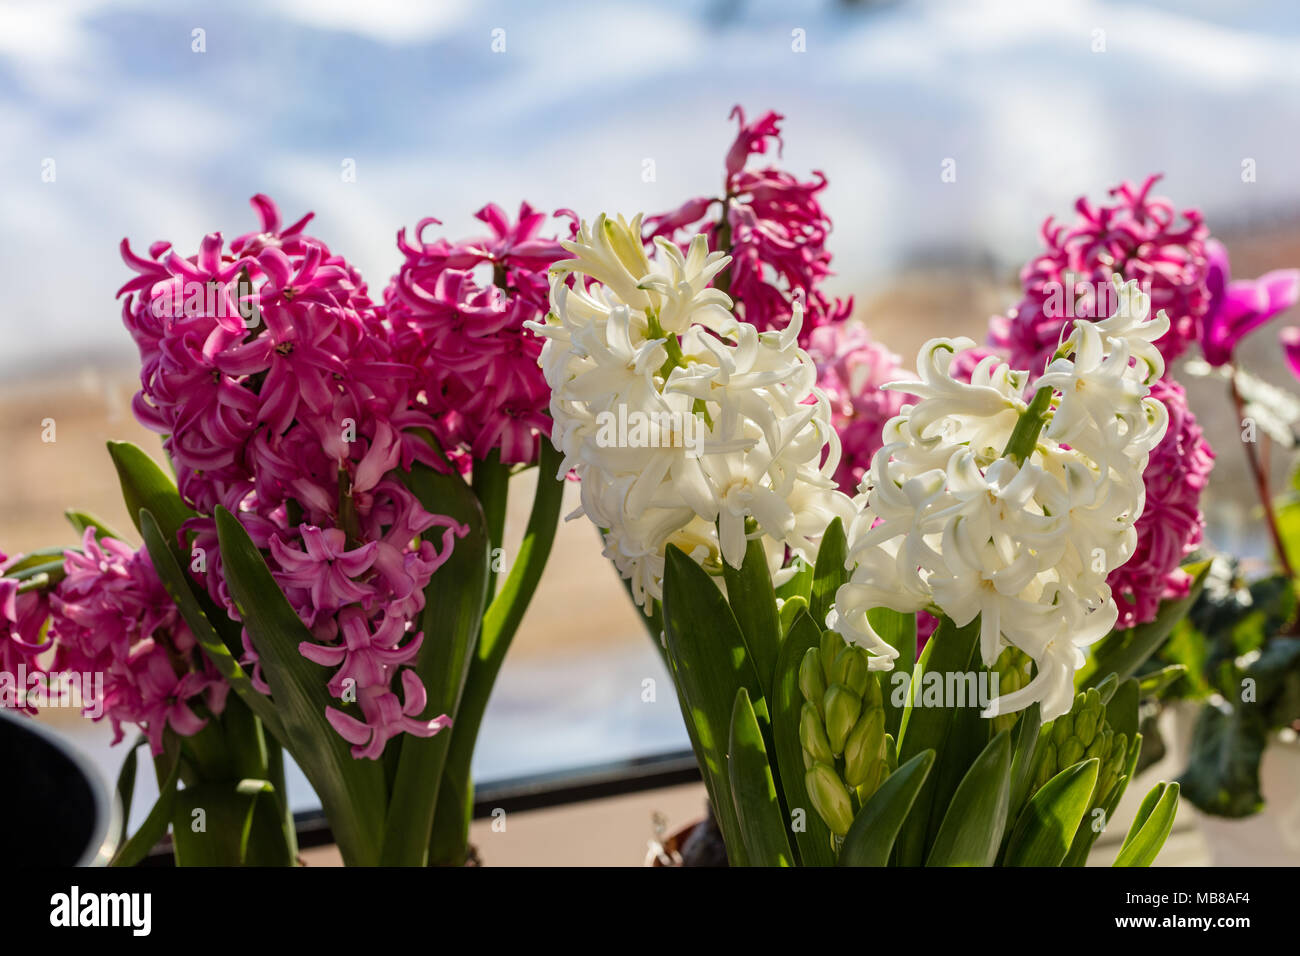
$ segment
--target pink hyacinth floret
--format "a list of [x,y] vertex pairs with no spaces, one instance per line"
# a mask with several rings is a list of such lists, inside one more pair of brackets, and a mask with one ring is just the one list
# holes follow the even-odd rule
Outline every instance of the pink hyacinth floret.
[[[464,469],[495,451],[504,464],[535,463],[542,438],[550,435],[549,390],[538,364],[542,341],[525,331],[524,322],[540,320],[549,308],[548,267],[566,256],[557,238],[541,236],[549,217],[523,202],[515,223],[494,203],[475,214],[492,231],[489,236],[452,242],[444,238],[424,240],[425,229],[440,222],[430,218],[419,221],[411,239],[403,229],[398,235],[398,247],[406,259],[386,291],[384,304],[395,332],[395,348],[400,359],[420,372],[416,384],[435,419],[435,432],[445,451]],[[555,214],[572,220],[576,218],[566,210]]]
[[874,340],[862,325],[844,323],[823,326],[813,331],[807,348],[818,370],[818,384],[830,400],[832,423],[841,441],[842,456],[834,478],[845,493],[854,495],[875,453],[881,446],[883,426],[900,411],[908,396],[902,392],[882,388],[887,383],[910,377],[901,367],[899,357]]
[[748,124],[743,110],[738,104],[730,115],[739,122],[738,135],[726,154],[723,196],[693,198],[671,212],[647,218],[647,243],[659,235],[677,241],[679,233],[685,232],[684,243],[698,231],[707,237],[710,249],[728,252],[734,259],[723,275],[737,317],[763,330],[784,328],[792,317],[794,301],[802,296],[804,311],[801,344],[806,346],[815,328],[844,321],[852,311],[852,299],[838,299],[827,295],[820,286],[831,273],[831,256],[825,246],[832,224],[817,198],[827,185],[826,177],[816,170],[806,182],[775,166],[748,167],[749,157],[766,154],[772,145],[780,154],[782,115],[770,110]]
[[14,693],[0,695],[0,707],[11,707],[28,714],[35,713],[35,708],[27,698],[28,679],[20,680],[22,674],[41,680],[45,670],[40,657],[52,647],[43,631],[49,613],[48,600],[43,592],[34,589],[19,593],[21,582],[3,575],[25,558],[20,554],[10,560],[0,551],[0,674],[6,675]]
[[1232,361],[1236,346],[1245,336],[1300,301],[1300,269],[1275,270],[1256,279],[1232,280],[1229,256],[1225,247],[1215,239],[1207,241],[1208,269],[1207,284],[1211,298],[1210,308],[1201,333],[1202,354],[1211,366],[1220,366]]
[[1120,614],[1116,628],[1127,628],[1150,621],[1157,615],[1161,600],[1179,599],[1188,593],[1190,578],[1178,565],[1202,540],[1204,520],[1198,504],[1216,457],[1188,406],[1184,389],[1172,379],[1161,379],[1153,384],[1151,394],[1165,405],[1170,416],[1166,436],[1151,454],[1144,476],[1145,507],[1136,524],[1137,543],[1134,555],[1107,577]]

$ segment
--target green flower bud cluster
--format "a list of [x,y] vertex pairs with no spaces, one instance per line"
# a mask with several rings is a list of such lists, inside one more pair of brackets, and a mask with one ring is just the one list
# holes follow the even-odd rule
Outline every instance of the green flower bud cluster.
[[1100,763],[1098,781],[1094,792],[1093,807],[1104,803],[1125,765],[1129,742],[1126,733],[1115,734],[1105,718],[1105,706],[1096,687],[1076,695],[1071,711],[1043,727],[1039,739],[1032,792],[1036,792],[1059,772],[1081,761],[1097,758]]
[[800,717],[799,732],[806,770],[805,785],[815,809],[835,834],[842,837],[848,832],[858,808],[872,795],[894,766],[893,739],[886,733],[882,691],[876,674],[869,669],[870,656],[863,648],[848,644],[834,631],[825,631],[819,647],[808,649],[799,669],[799,686],[804,699]]

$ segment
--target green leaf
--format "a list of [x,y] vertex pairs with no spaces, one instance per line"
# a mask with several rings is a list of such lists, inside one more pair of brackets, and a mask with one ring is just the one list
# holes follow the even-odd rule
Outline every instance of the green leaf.
[[783,640],[793,626],[798,617],[808,611],[808,604],[807,599],[801,596],[785,598],[780,608],[780,623]]
[[773,866],[793,866],[792,852],[786,834],[786,827],[762,735],[747,691],[742,687],[737,690],[729,732],[729,778],[736,812],[750,865]]
[[955,708],[948,706],[924,706],[920,688],[927,673],[945,674],[966,671],[978,647],[979,617],[958,629],[949,618],[943,617],[918,661],[911,681],[898,744],[898,758],[901,764],[927,749],[935,751],[937,766],[928,776],[899,835],[897,844],[900,865],[919,866],[925,858],[925,850],[932,832],[931,820],[940,821],[948,800],[937,800],[939,773],[947,763],[956,771],[947,775],[949,779],[960,780],[975,755],[949,748],[949,739],[955,718]]
[[723,572],[728,594],[739,598],[732,606],[733,613],[740,627],[766,695],[770,694],[782,633],[774,592],[762,537],[755,537],[748,541],[741,568],[736,570],[723,560]]
[[1004,730],[993,739],[971,766],[959,785],[948,807],[927,859],[926,866],[991,866],[995,861],[1006,824],[1010,790],[1011,751],[1009,730]]
[[198,603],[184,573],[177,564],[173,551],[167,546],[164,535],[153,516],[146,508],[142,510],[137,520],[147,549],[157,574],[207,657],[231,687],[265,724],[274,736],[283,742],[287,739],[279,714],[270,699],[253,687],[251,680],[239,664],[226,643],[213,627],[208,616]]
[[1141,748],[1143,736],[1139,733],[1129,746],[1124,770],[1119,776],[1102,806],[1101,827],[1094,827],[1086,816],[1077,830],[1069,852],[1061,866],[1078,867],[1085,866],[1090,852],[1093,845],[1110,822],[1127,788],[1129,781],[1134,778]]
[[[888,608],[881,607],[872,609],[867,612],[868,621],[882,639],[900,652],[889,675],[891,680],[899,673],[911,675],[915,672],[917,635],[915,613],[901,613]],[[886,732],[897,737],[900,730],[905,707],[894,706],[893,696],[886,680],[884,688],[883,701],[886,717]]]
[[1033,777],[1035,755],[1042,725],[1040,704],[1036,701],[1022,712],[1014,727],[1016,737],[1012,763],[1012,777],[1011,796],[1009,804],[1009,817],[1014,820],[1019,816],[1025,803]]
[[1069,851],[1076,832],[1091,804],[1092,793],[1097,781],[1100,765],[1098,758],[1091,758],[1061,771],[1036,792],[1016,821],[1003,859],[1004,865],[1028,867],[1038,866],[1055,867],[1060,865]]
[[283,742],[303,771],[319,797],[346,865],[376,864],[381,848],[387,798],[383,767],[375,761],[353,759],[349,746],[325,719],[326,707],[337,706],[326,690],[327,675],[325,669],[301,656],[299,645],[315,641],[277,586],[262,556],[235,517],[219,506],[215,516],[224,569],[231,596],[258,655],[286,736]]
[[1188,800],[1200,810],[1217,816],[1239,818],[1255,814],[1265,805],[1260,780],[1260,766],[1272,733],[1262,709],[1256,706],[1231,707],[1206,704],[1198,712],[1193,731],[1187,766],[1178,780]]
[[[443,791],[445,766],[454,738],[459,731],[457,715],[478,636],[490,573],[490,550],[485,518],[476,496],[456,473],[441,474],[418,463],[404,479],[425,510],[449,516],[469,527],[469,534],[456,540],[451,554],[428,583],[420,627],[425,639],[414,668],[426,687],[428,703],[422,717],[427,720],[445,714],[453,716],[453,726],[429,738],[403,737],[388,813],[381,861],[386,865],[422,865],[433,851],[449,861],[464,854],[466,805],[472,802],[468,777]],[[431,847],[435,823],[435,807],[445,809],[437,842]]]
[[898,833],[927,777],[935,758],[934,750],[926,750],[910,759],[890,774],[857,814],[840,850],[838,861],[839,866],[883,867],[887,865]]
[[136,523],[137,530],[144,534],[138,520],[141,509],[147,509],[154,517],[169,548],[173,549],[179,562],[184,563],[185,559],[178,542],[179,526],[196,515],[181,499],[174,481],[139,447],[129,442],[108,442],[108,450],[118,474],[127,512]]
[[663,607],[667,648],[689,735],[708,788],[732,866],[749,864],[731,791],[726,755],[731,714],[737,689],[746,688],[760,724],[768,719],[760,681],[739,627],[723,595],[703,569],[673,545],[666,552]]
[[[550,554],[559,518],[566,481],[563,476],[556,477],[563,457],[549,441],[542,441],[533,505],[521,544],[504,583],[485,611],[456,714],[435,819],[434,843],[429,854],[431,862],[456,861],[463,856],[473,798],[471,761],[483,716],[505,656],[537,587]],[[454,815],[458,839],[450,843],[443,823]],[[467,600],[465,595],[455,595],[454,600]]]
[[839,587],[848,580],[848,573],[845,567],[848,551],[847,541],[841,518],[837,518],[831,521],[822,537],[814,570],[810,602],[810,612],[815,624],[820,628],[826,627],[826,617],[832,606]]
[[780,587],[776,588],[776,596],[784,601],[796,597],[802,597],[806,603],[810,600],[814,569],[812,565],[797,555],[793,559],[788,569],[795,571]]
[[1139,686],[1139,696],[1142,698],[1157,697],[1167,689],[1186,675],[1187,669],[1183,664],[1173,664],[1142,675]]
[[1136,674],[1144,663],[1159,649],[1175,626],[1186,615],[1201,593],[1211,566],[1211,561],[1204,561],[1184,567],[1193,579],[1187,595],[1176,600],[1162,602],[1154,620],[1123,631],[1114,631],[1095,645],[1088,660],[1075,677],[1076,688],[1081,690],[1095,685],[1113,672],[1122,681]]
[[1113,865],[1117,867],[1147,867],[1154,861],[1170,832],[1177,812],[1179,789],[1179,783],[1162,783],[1156,785],[1144,798],[1123,845]]
[[89,526],[95,528],[97,538],[102,539],[106,537],[119,540],[124,540],[122,536],[107,526],[104,522],[87,512],[69,509],[65,512],[65,516],[80,537]]
[[1105,718],[1115,735],[1124,734],[1131,742],[1139,730],[1139,699],[1140,689],[1138,681],[1134,678],[1128,678],[1121,683],[1105,709]]
[[803,699],[798,683],[799,667],[806,650],[820,646],[821,632],[807,612],[798,614],[780,648],[771,700],[774,747],[778,779],[781,785],[787,811],[803,810],[804,814],[804,827],[794,832],[795,846],[802,866],[830,866],[835,864],[835,855],[831,847],[831,833],[819,814],[812,810],[812,804],[806,789],[802,748],[799,737],[799,722]]
[[181,767],[178,745],[172,737],[168,742],[169,752],[154,759],[164,761],[168,769],[165,778],[160,785],[160,792],[158,800],[150,811],[140,829],[118,848],[109,865],[115,867],[129,867],[137,865],[164,836],[172,819]]
[[125,837],[133,799],[138,762],[137,757],[139,747],[147,743],[147,739],[140,734],[127,751],[116,785],[116,791],[121,809],[120,826],[117,833],[113,835],[114,846],[120,846]]
[[177,866],[241,866],[245,863],[258,789],[241,790],[231,781],[206,781],[180,790],[177,795],[172,828],[175,857]]

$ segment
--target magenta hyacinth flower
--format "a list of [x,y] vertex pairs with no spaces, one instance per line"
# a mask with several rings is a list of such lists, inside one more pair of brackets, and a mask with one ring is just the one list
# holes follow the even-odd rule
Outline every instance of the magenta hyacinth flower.
[[1285,360],[1295,376],[1300,380],[1300,328],[1294,327],[1288,327],[1280,331],[1279,336],[1283,349]]
[[[140,422],[163,435],[182,496],[198,514],[182,526],[182,544],[207,556],[199,575],[212,598],[239,620],[224,579],[213,516],[218,505],[236,515],[318,644],[304,644],[304,654],[343,668],[329,686],[355,681],[361,718],[381,722],[368,737],[367,755],[374,756],[410,715],[393,720],[387,700],[400,670],[404,686],[417,679],[409,667],[419,643],[389,644],[395,624],[420,614],[429,580],[468,527],[428,511],[392,473],[418,462],[444,468],[442,457],[425,436],[440,434],[439,410],[429,403],[430,357],[409,350],[406,318],[394,321],[384,305],[372,302],[357,270],[306,231],[311,215],[285,227],[271,199],[255,196],[260,228],[225,245],[218,232],[205,237],[196,256],[183,257],[166,242],[150,245],[148,258],[135,255],[124,241],[123,258],[138,275],[122,288],[124,320],[142,354],[141,388],[133,404]],[[514,227],[491,208],[483,213],[494,234],[471,249],[448,249],[461,269],[489,261],[525,291],[513,297],[517,303],[542,294],[549,245],[534,238],[540,223],[527,209]],[[507,374],[488,417],[512,421],[514,380]],[[468,376],[492,382],[505,360],[474,364],[467,359],[458,368]],[[251,637],[245,630],[243,662],[257,687],[267,692]],[[188,727],[183,712],[164,719]],[[156,607],[175,613],[163,593]],[[477,407],[467,400],[457,409],[463,414]],[[540,380],[533,355],[531,373]]]
[[830,399],[833,425],[841,441],[842,457],[834,477],[845,494],[854,494],[875,453],[882,445],[882,431],[886,422],[898,414],[908,395],[881,386],[910,376],[902,370],[898,356],[874,341],[863,326],[845,323],[823,326],[813,331],[807,348],[818,369],[818,384]]
[[1185,392],[1177,382],[1166,378],[1153,383],[1151,394],[1165,405],[1170,417],[1165,437],[1152,453],[1144,475],[1145,507],[1136,524],[1137,543],[1134,555],[1107,577],[1120,613],[1116,628],[1128,628],[1155,619],[1161,600],[1179,599],[1187,594],[1191,578],[1178,566],[1201,542],[1204,524],[1198,501],[1207,484],[1215,456],[1187,404]]
[[1201,335],[1202,323],[1211,305],[1205,243],[1209,233],[1198,210],[1178,211],[1170,201],[1150,194],[1160,175],[1152,175],[1139,188],[1126,182],[1110,190],[1112,203],[1094,206],[1085,196],[1077,199],[1075,221],[1061,225],[1049,217],[1041,229],[1046,250],[1022,269],[1023,299],[1009,315],[991,319],[989,343],[1005,355],[1013,367],[1041,372],[1074,319],[1105,319],[1113,309],[1111,275],[1137,281],[1151,298],[1151,311],[1164,310],[1170,319],[1170,330],[1156,343],[1168,363],[1181,354]]
[[135,724],[145,734],[155,755],[164,751],[164,732],[169,728],[181,736],[192,736],[207,724],[193,709],[198,704],[213,715],[222,713],[229,687],[206,658],[158,578],[147,552],[110,538],[97,539],[94,528],[87,528],[80,551],[66,551],[64,562],[65,575],[49,596],[49,633],[56,652],[53,669],[105,675],[102,701],[85,701],[87,712],[100,706],[114,728],[114,744],[123,738],[123,724]]
[[[398,356],[417,372],[417,387],[435,421],[435,433],[443,447],[462,470],[496,450],[502,463],[535,463],[542,437],[550,434],[549,392],[538,364],[541,341],[524,330],[524,322],[540,320],[549,307],[548,267],[566,255],[557,238],[540,235],[550,217],[523,203],[515,223],[495,203],[484,207],[475,216],[492,230],[489,236],[453,242],[443,238],[424,240],[424,231],[439,220],[420,220],[410,240],[402,229],[397,243],[406,260],[385,293],[385,308],[393,326]],[[555,216],[573,219],[572,214],[561,210]]]
[[710,249],[728,252],[734,259],[723,275],[737,317],[763,330],[785,328],[792,314],[794,301],[802,295],[805,310],[800,343],[806,346],[815,328],[844,321],[852,311],[852,300],[829,297],[820,286],[831,273],[831,256],[825,245],[832,223],[817,199],[828,183],[822,172],[813,171],[814,180],[803,181],[774,166],[748,167],[751,156],[766,155],[772,145],[781,150],[780,114],[769,110],[749,124],[739,104],[730,115],[739,122],[738,135],[726,154],[723,195],[692,198],[672,212],[647,218],[647,242],[661,236],[685,243],[697,232],[707,235]]
[[1221,366],[1231,361],[1237,344],[1248,334],[1300,301],[1300,269],[1276,270],[1251,280],[1232,280],[1227,249],[1216,240],[1211,239],[1206,244],[1208,263],[1207,283],[1211,297],[1210,308],[1202,328],[1201,344],[1204,357],[1212,366]]

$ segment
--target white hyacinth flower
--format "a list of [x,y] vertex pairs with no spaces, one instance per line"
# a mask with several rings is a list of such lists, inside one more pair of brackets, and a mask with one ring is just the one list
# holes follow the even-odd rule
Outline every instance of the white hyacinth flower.
[[[881,667],[892,667],[892,657],[867,625],[866,612],[877,606],[909,613],[930,607],[962,627],[979,618],[981,658],[991,668],[1004,648],[1013,645],[1035,660],[1036,676],[1022,689],[994,700],[983,712],[988,718],[1039,702],[1045,721],[1069,711],[1074,698],[1073,676],[1085,660],[1082,649],[1109,633],[1118,615],[1106,578],[1132,555],[1144,502],[1142,474],[1167,425],[1167,412],[1148,387],[1165,369],[1154,343],[1169,327],[1165,315],[1149,316],[1149,299],[1133,284],[1116,281],[1119,303],[1114,316],[1101,322],[1078,322],[1032,390],[1040,397],[1032,406],[1023,399],[1030,376],[986,357],[967,384],[948,374],[954,355],[974,346],[969,340],[935,339],[920,350],[917,365],[920,381],[895,386],[920,397],[885,426],[884,441],[862,483],[849,539],[850,581],[839,589],[829,626],[881,654]],[[1025,448],[1007,448],[1020,422],[1035,423]]]
[[661,597],[665,548],[673,543],[715,574],[724,562],[739,568],[751,537],[763,538],[771,569],[779,572],[786,547],[812,561],[822,532],[833,518],[852,519],[852,500],[838,491],[832,477],[840,456],[827,399],[815,386],[816,365],[797,344],[803,310],[797,306],[786,330],[762,333],[732,316],[730,297],[710,284],[731,258],[708,250],[705,237],[697,235],[685,253],[668,241],[656,239],[657,260],[646,257],[638,217],[629,222],[601,217],[563,246],[574,256],[552,267],[552,308],[545,321],[527,325],[546,340],[539,361],[551,390],[552,440],[565,456],[561,471],[575,470],[582,481],[581,509],[604,532],[605,550],[646,612]]

